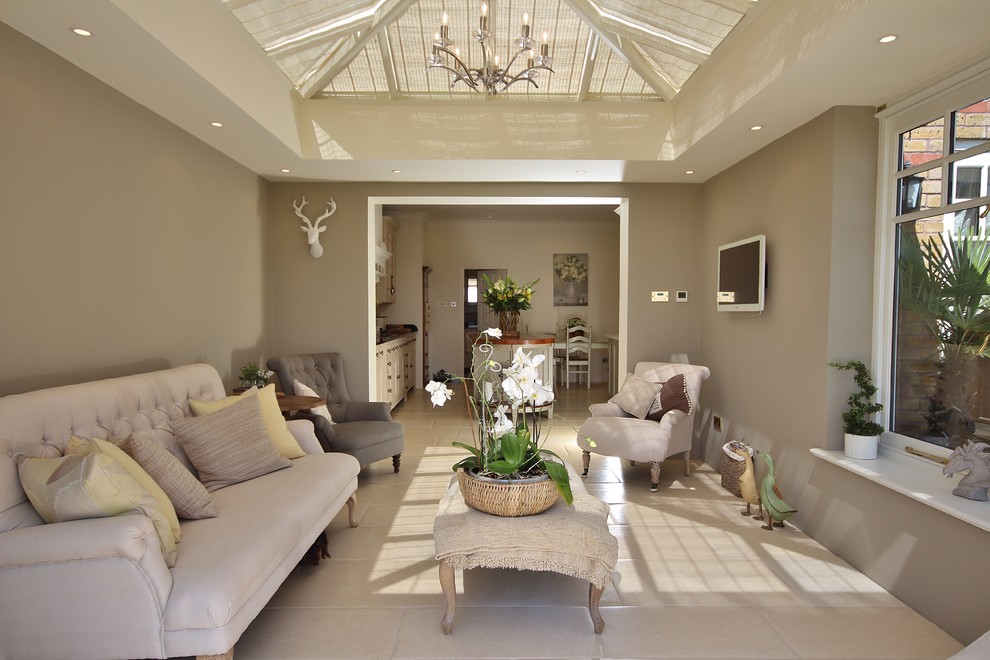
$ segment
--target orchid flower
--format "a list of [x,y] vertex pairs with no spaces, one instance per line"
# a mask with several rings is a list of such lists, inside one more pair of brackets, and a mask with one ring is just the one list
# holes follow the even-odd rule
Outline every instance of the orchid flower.
[[445,402],[451,399],[453,395],[453,391],[447,387],[445,383],[437,382],[432,380],[426,385],[425,389],[431,394],[431,401],[434,407],[439,406],[443,406]]

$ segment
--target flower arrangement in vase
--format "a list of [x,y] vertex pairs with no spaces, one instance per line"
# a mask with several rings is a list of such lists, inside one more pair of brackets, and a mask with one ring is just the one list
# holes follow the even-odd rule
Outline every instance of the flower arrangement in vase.
[[275,372],[265,369],[254,363],[249,363],[240,370],[240,382],[242,387],[247,388],[255,386],[261,388],[268,384]]
[[499,328],[506,337],[519,337],[518,324],[520,312],[531,308],[536,285],[540,278],[526,284],[520,284],[508,275],[493,282],[489,278],[486,273],[482,275],[486,286],[482,299],[489,307],[499,315]]
[[[540,444],[541,426],[540,408],[553,401],[553,390],[539,379],[538,367],[546,357],[542,355],[533,356],[517,349],[509,366],[504,368],[492,356],[493,346],[490,339],[503,336],[499,329],[491,328],[480,333],[474,344],[471,378],[453,376],[452,381],[461,381],[470,416],[476,422],[472,427],[472,445],[456,441],[451,444],[468,451],[469,455],[456,462],[451,468],[458,473],[459,484],[467,502],[476,508],[497,515],[530,515],[549,508],[561,495],[569,505],[573,501],[567,469],[558,455]],[[468,488],[476,480],[487,480],[496,484],[517,487],[522,480],[550,494],[539,511],[507,512],[496,502],[489,511],[489,503],[472,501]],[[434,406],[442,406],[453,397],[453,391],[444,382],[430,381],[426,387]],[[473,395],[469,390],[468,381],[473,383]],[[516,417],[521,410],[520,418],[515,422],[509,416]]]

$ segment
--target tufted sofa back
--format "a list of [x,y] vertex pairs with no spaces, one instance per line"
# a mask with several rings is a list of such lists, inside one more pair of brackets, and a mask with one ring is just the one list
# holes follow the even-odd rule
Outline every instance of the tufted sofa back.
[[217,371],[209,364],[194,364],[160,371],[39,390],[0,398],[0,532],[42,522],[23,493],[17,473],[15,457],[20,453],[34,457],[60,457],[71,435],[87,438],[127,437],[132,432],[141,434],[166,447],[192,470],[192,466],[174,438],[169,422],[190,415],[189,399],[216,400],[225,397],[224,386]]
[[335,405],[348,403],[350,399],[345,383],[342,359],[339,353],[313,353],[274,357],[268,360],[268,367],[276,373],[282,390],[288,394],[294,394],[293,381],[297,380],[315,390],[327,403],[332,415],[335,411]]

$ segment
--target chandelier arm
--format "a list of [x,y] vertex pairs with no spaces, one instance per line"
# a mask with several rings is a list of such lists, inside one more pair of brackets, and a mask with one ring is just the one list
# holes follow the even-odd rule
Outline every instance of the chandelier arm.
[[[469,72],[471,71],[457,55],[445,47],[435,46],[435,49],[448,55],[454,59],[464,72]],[[451,70],[453,70],[449,68],[444,65],[436,65],[437,66]]]
[[463,72],[442,64],[434,64],[428,68],[439,68],[449,71],[454,77],[450,85],[452,89],[457,82],[462,81],[466,84],[477,90],[478,84],[474,77],[471,75],[474,70],[467,70]]

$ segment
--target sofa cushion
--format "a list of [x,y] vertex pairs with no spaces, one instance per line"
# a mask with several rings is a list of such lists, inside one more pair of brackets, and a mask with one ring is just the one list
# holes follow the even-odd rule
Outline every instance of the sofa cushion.
[[270,384],[260,389],[253,387],[241,394],[228,397],[214,401],[190,400],[190,407],[196,417],[211,414],[228,407],[243,397],[257,397],[265,427],[273,443],[283,457],[290,459],[301,457],[305,454],[287,428],[285,420],[279,407],[274,384]]
[[172,427],[181,446],[199,473],[199,479],[210,492],[290,466],[290,461],[280,455],[270,439],[261,416],[258,397],[248,396],[213,414],[173,421]]
[[[293,389],[296,395],[303,396],[309,396],[314,397],[319,396],[314,389],[303,383],[298,380],[293,380]],[[328,424],[335,424],[330,412],[326,404],[323,404],[312,408],[308,410],[313,413],[325,419]]]
[[[293,469],[278,471],[212,493],[220,515],[216,518],[183,522],[183,548],[173,572],[173,588],[164,613],[165,629],[169,631],[223,626],[236,617],[242,607],[276,571],[289,572],[333,516],[344,500],[355,491],[360,466],[352,456],[334,453],[309,455],[292,461]],[[283,564],[288,556],[292,563]],[[335,541],[331,533],[331,549]]]
[[630,373],[626,377],[618,393],[609,400],[626,412],[640,419],[645,418],[653,402],[661,388],[660,384],[645,380]]
[[86,455],[73,454],[57,458],[32,458],[20,455],[18,459],[18,473],[23,490],[43,520],[48,523],[131,514],[143,515],[151,519],[159,538],[162,553],[168,566],[173,567],[176,561],[176,543],[167,516],[162,510],[157,500],[151,495],[118,463],[107,453],[100,452]]
[[218,513],[209,493],[203,485],[172,453],[160,445],[138,434],[132,434],[123,440],[115,439],[119,447],[132,458],[150,475],[166,494],[174,507],[178,517],[184,519],[195,519],[215,517]]
[[159,508],[168,520],[172,534],[176,542],[181,541],[181,532],[177,515],[169,498],[156,481],[133,459],[113,443],[98,439],[89,440],[71,436],[67,444],[64,455],[86,455],[100,453],[106,454],[120,466],[146,490],[157,501]]
[[[332,443],[331,451],[348,453],[356,452],[387,443],[404,440],[404,428],[399,422],[369,421],[355,421],[346,423],[334,424],[333,429],[335,434]],[[395,452],[401,451],[401,444]]]
[[677,374],[662,384],[660,390],[653,401],[647,414],[646,419],[657,421],[665,414],[673,410],[679,410],[690,415],[692,411],[692,405],[688,394],[686,380],[684,374]]

